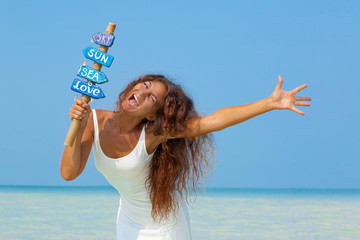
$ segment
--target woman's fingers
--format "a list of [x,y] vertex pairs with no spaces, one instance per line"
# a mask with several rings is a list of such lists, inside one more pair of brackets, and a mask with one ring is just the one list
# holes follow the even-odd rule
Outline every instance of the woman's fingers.
[[296,102],[295,101],[294,105],[299,106],[304,106],[309,107],[310,105],[310,103]]
[[77,104],[74,104],[71,109],[75,111],[73,112],[78,112],[85,113],[87,112],[87,108]]
[[302,90],[308,86],[307,84],[304,84],[292,90],[292,92],[297,93]]
[[276,88],[280,90],[281,89],[282,89],[283,80],[281,75],[279,75],[278,79],[278,83],[276,87]]
[[295,100],[298,101],[311,101],[311,98],[309,97],[295,97]]
[[74,104],[73,106],[72,104],[72,109],[74,109],[78,111],[84,111],[87,109],[85,108],[84,107],[80,105]]
[[88,106],[90,105],[84,102],[80,99],[76,99],[75,97],[75,100],[76,104],[83,107],[84,108],[90,107]]
[[80,109],[72,108],[71,111],[73,114],[80,115],[84,115],[88,112],[87,111],[86,109]]
[[71,107],[69,115],[71,119],[80,119],[80,120],[84,118],[89,112],[90,108],[89,104],[85,103],[79,99],[75,99],[75,101],[76,103]]
[[303,115],[304,117],[305,113],[299,110],[293,106],[290,108],[290,109],[295,112],[301,114],[299,115]]
[[87,114],[83,111],[79,111],[75,109],[72,108],[70,111],[69,115],[71,119],[81,119]]

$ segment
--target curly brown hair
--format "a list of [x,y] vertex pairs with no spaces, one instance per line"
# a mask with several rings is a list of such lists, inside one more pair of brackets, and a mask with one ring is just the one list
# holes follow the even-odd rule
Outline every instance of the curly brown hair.
[[[198,137],[170,139],[165,140],[158,146],[150,163],[150,172],[146,183],[152,205],[152,216],[154,220],[161,220],[168,217],[171,212],[174,212],[178,205],[176,194],[179,193],[188,203],[190,193],[196,193],[197,188],[203,185],[208,172],[211,168],[211,159],[213,156],[213,139],[211,134],[206,134]],[[201,116],[196,111],[192,100],[187,96],[179,85],[175,84],[162,75],[144,75],[134,81],[129,83],[125,90],[119,94],[116,106],[116,111],[121,112],[121,102],[133,88],[136,84],[148,81],[158,81],[163,83],[167,91],[165,98],[158,110],[154,121],[149,121],[145,119],[140,123],[142,126],[147,123],[147,130],[156,135],[169,136],[174,136],[186,130],[188,121]]]

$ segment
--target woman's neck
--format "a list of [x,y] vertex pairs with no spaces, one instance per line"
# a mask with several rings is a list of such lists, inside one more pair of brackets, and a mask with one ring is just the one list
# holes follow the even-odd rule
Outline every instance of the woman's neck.
[[120,111],[121,112],[114,112],[114,118],[113,116],[114,123],[116,127],[120,134],[125,134],[133,132],[137,130],[138,130],[139,126],[143,119],[137,118]]

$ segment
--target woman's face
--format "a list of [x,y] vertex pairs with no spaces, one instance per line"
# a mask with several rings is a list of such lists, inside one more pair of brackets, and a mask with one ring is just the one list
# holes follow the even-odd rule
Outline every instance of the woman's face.
[[148,81],[143,83],[139,83],[136,85],[134,87],[124,99],[121,104],[122,110],[137,116],[145,118],[148,118],[149,122],[155,120],[156,112],[164,100],[167,91],[163,83],[159,81]]

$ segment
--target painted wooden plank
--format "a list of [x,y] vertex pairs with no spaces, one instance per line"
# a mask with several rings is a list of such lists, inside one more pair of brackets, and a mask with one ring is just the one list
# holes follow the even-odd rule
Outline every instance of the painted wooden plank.
[[81,65],[77,75],[91,81],[95,83],[100,84],[108,82],[108,80],[106,76],[103,72],[99,71],[96,70],[90,67]]
[[79,93],[83,94],[95,99],[104,98],[105,96],[103,92],[100,88],[100,87],[93,85],[90,83],[75,78],[72,84],[71,89],[72,90]]
[[115,37],[114,35],[113,35],[102,33],[99,32],[99,33],[93,35],[92,37],[92,41],[99,45],[108,46],[106,47],[111,47],[114,41]]
[[95,48],[89,46],[83,50],[83,53],[85,57],[94,61],[104,66],[109,67],[110,67],[113,61],[114,57]]

